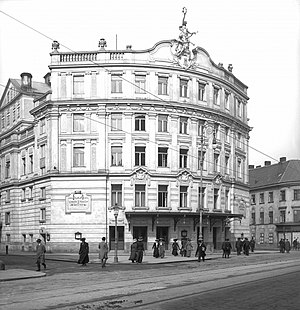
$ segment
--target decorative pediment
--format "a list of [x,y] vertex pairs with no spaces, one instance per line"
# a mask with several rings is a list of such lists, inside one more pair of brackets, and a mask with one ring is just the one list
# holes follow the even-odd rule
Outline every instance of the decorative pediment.
[[184,185],[189,186],[191,183],[191,187],[193,187],[193,180],[194,178],[191,172],[185,169],[181,171],[180,171],[177,176],[176,186]]
[[12,82],[13,81],[9,80],[3,93],[0,104],[0,108],[2,108],[9,104],[15,98],[21,93],[19,91]]
[[218,174],[217,173],[213,179],[214,184],[220,186],[223,184],[224,177],[219,173]]
[[146,183],[149,187],[151,183],[151,178],[147,169],[143,167],[138,167],[140,168],[135,169],[132,174],[130,181],[131,186],[132,186],[137,183],[141,183],[145,184]]

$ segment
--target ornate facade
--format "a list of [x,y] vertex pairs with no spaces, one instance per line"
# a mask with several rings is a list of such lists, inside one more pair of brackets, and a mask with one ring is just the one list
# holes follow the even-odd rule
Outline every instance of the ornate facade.
[[[216,65],[202,47],[190,49],[190,38],[193,34],[188,31],[184,18],[178,40],[160,41],[148,50],[133,50],[130,45],[124,50],[108,50],[104,39],[99,40],[99,49],[91,52],[63,52],[59,50],[59,43],[53,41],[50,66],[51,90],[46,87],[42,95],[35,97],[31,106],[23,106],[29,118],[22,132],[14,135],[19,143],[15,144],[6,139],[12,132],[1,126],[1,167],[1,195],[2,245],[7,243],[28,250],[37,236],[43,236],[49,250],[78,251],[74,234],[79,231],[95,250],[101,236],[107,236],[111,249],[114,248],[115,232],[114,208],[119,208],[117,223],[119,249],[127,251],[134,237],[142,236],[149,250],[154,240],[162,236],[168,246],[174,239],[190,238],[194,244],[199,236],[200,220],[204,239],[210,249],[218,249],[225,237],[233,239],[242,234],[249,235],[248,146],[250,128],[247,117],[247,86],[233,75],[231,64],[226,71],[222,64]],[[8,106],[4,104],[7,93],[2,98],[0,114],[5,123],[8,119]],[[7,158],[11,158],[10,175],[5,172]],[[10,190],[10,200],[4,195]]]

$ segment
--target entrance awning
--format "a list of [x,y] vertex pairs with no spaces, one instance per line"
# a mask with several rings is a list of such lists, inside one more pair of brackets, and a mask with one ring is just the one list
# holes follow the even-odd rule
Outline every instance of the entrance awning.
[[300,222],[291,222],[289,223],[280,223],[276,224],[275,223],[277,232],[281,233],[292,232],[300,232]]
[[[174,231],[176,231],[177,224],[182,220],[189,217],[193,219],[193,227],[195,232],[196,227],[200,220],[200,215],[199,211],[170,211],[172,210],[164,211],[132,210],[134,211],[125,211],[125,215],[128,221],[129,225],[129,231],[130,229],[131,218],[142,217],[151,217],[152,221],[152,232],[154,229],[154,225],[157,218],[165,217],[169,217],[173,218],[174,222]],[[223,228],[227,225],[234,220],[241,220],[244,216],[241,214],[235,214],[228,212],[223,212],[218,210],[217,212],[211,212],[204,210],[202,215],[203,220],[209,221],[210,228],[214,226],[218,220],[222,220],[222,226]]]

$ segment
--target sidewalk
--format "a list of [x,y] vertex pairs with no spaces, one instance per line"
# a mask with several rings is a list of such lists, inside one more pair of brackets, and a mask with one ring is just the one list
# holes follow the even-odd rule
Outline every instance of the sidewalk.
[[[0,270],[0,282],[7,281],[24,279],[33,278],[45,277],[47,273],[35,271],[22,269],[9,269],[6,265],[6,270]],[[157,264],[176,263],[193,261],[197,261],[197,259],[194,255],[191,257],[173,256],[169,253],[163,258],[153,258],[152,253],[148,253],[144,257],[142,264]],[[47,253],[46,259],[49,261],[61,261],[77,263],[78,258],[78,254],[74,253]],[[124,253],[118,253],[118,262],[116,263],[114,261],[114,256],[115,254],[112,250],[109,254],[109,258],[107,264],[120,264],[124,265],[133,263],[128,259],[130,254]],[[98,253],[90,253],[89,256],[90,260],[90,264],[100,264],[98,257]],[[214,253],[207,253],[206,260],[215,259],[223,257],[221,252],[216,252]],[[35,253],[31,252],[13,252],[8,255],[17,255],[22,256],[26,255],[31,256],[35,256]],[[250,255],[257,254],[261,254],[273,252],[274,251],[256,251]]]

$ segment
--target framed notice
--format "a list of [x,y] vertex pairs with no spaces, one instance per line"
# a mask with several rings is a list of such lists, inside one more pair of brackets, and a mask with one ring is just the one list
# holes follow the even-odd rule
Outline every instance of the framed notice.
[[71,213],[91,213],[91,197],[85,194],[80,191],[75,191],[75,192],[66,197],[66,214]]

